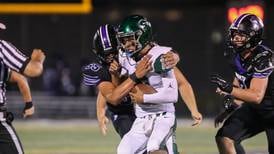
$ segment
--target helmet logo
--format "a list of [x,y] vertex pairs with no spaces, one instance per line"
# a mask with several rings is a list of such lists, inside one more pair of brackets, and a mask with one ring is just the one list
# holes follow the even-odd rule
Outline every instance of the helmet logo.
[[254,30],[258,30],[259,28],[259,23],[255,20],[253,20],[252,23],[252,27]]
[[148,20],[142,19],[138,21],[139,28],[143,30],[144,31],[146,26],[150,26],[149,27],[151,26],[150,22],[146,21]]
[[95,72],[99,71],[101,67],[102,66],[96,63],[92,63],[88,65],[83,69],[88,70],[89,70],[89,69]]

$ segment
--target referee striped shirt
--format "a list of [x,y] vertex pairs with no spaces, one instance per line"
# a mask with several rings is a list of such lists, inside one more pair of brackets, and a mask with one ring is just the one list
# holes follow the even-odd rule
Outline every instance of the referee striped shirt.
[[9,79],[11,74],[11,70],[7,67],[8,66],[4,64],[3,61],[0,61],[0,106],[1,106],[5,105],[6,101],[6,83],[7,83]]
[[0,40],[0,57],[1,61],[3,61],[5,65],[6,65],[11,69],[17,72],[21,72],[20,73],[24,72],[24,70],[29,60],[29,58],[23,54],[13,45],[9,42],[2,40]]

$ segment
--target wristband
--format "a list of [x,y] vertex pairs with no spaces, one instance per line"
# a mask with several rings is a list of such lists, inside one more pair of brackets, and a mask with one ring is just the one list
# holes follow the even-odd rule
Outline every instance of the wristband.
[[141,82],[139,78],[137,77],[135,73],[134,73],[130,75],[129,78],[136,83],[136,84]]
[[225,87],[218,87],[225,92],[229,93],[230,95],[233,90],[233,86],[232,85],[228,83]]
[[25,102],[25,105],[24,110],[31,109],[29,108],[33,107],[33,104],[31,100],[30,102]]

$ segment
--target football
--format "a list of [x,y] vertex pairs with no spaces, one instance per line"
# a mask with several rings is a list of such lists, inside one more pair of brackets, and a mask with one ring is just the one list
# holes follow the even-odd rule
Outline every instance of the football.
[[145,94],[152,94],[157,92],[152,86],[145,84],[142,83],[135,85],[135,87],[130,91],[134,93],[136,92],[136,87],[137,87]]

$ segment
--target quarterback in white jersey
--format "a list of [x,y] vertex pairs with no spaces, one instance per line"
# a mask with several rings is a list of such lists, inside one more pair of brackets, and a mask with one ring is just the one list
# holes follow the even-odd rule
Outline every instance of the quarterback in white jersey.
[[[158,65],[158,61],[161,57],[161,55],[165,54],[170,51],[171,51],[171,47],[165,47],[154,44],[154,47],[151,48],[147,54],[151,56],[150,60],[152,61],[152,65],[153,65],[152,69],[146,76],[147,80],[147,84],[148,84],[154,88],[157,92],[158,93],[150,94],[144,94],[143,101],[143,103],[136,104],[135,108],[136,116],[138,117],[142,117],[153,113],[166,112],[174,112],[175,110],[174,105],[173,103],[177,102],[178,94],[178,86],[174,73],[173,69],[160,73],[156,73],[155,67]],[[125,76],[125,73],[130,74],[134,73],[135,71],[136,62],[131,58],[126,55],[125,53],[121,52],[120,51],[119,58],[119,62],[123,69],[121,74]]]
[[[152,154],[159,152],[167,145],[168,140],[173,134],[175,127],[175,110],[174,103],[177,102],[178,96],[178,86],[173,69],[163,69],[159,63],[161,63],[161,56],[172,50],[168,47],[163,47],[150,42],[144,43],[151,40],[150,38],[142,38],[145,35],[136,36],[136,30],[132,33],[127,30],[136,27],[137,31],[141,27],[147,31],[140,32],[144,34],[149,31],[147,26],[150,26],[149,22],[145,20],[142,16],[134,15],[136,16],[131,16],[125,19],[120,26],[118,33],[118,37],[123,49],[131,55],[120,55],[119,62],[123,68],[122,73],[128,73],[133,80],[138,80],[141,82],[145,82],[154,88],[158,92],[150,94],[143,94],[141,99],[136,99],[135,109],[135,113],[137,117],[131,129],[123,138],[118,147],[117,152],[119,154],[141,154],[145,151]],[[144,56],[149,56],[152,62],[153,68],[146,76],[146,79],[134,79],[135,64]],[[177,153],[177,151],[173,150],[172,144],[168,144],[167,149],[169,154]],[[134,93],[132,99],[135,100]],[[130,26],[128,27],[122,27],[125,26]],[[149,35],[145,36],[149,37]]]

